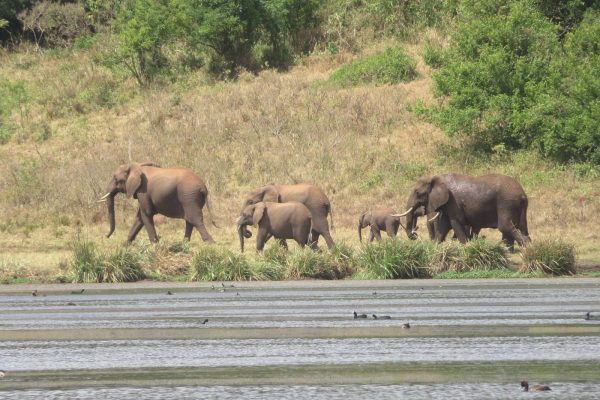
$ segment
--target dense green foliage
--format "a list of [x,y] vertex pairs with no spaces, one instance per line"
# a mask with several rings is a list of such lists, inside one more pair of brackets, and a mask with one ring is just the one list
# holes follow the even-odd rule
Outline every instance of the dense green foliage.
[[497,148],[537,148],[544,154],[561,161],[571,160],[600,162],[599,142],[600,138],[600,92],[598,88],[600,76],[598,49],[600,20],[596,11],[588,10],[581,23],[561,40],[560,27],[547,18],[532,0],[466,1],[461,3],[457,26],[452,35],[452,45],[443,55],[440,68],[435,75],[437,94],[444,99],[443,104],[432,112],[433,119],[444,128],[449,135],[468,138],[467,144],[477,149],[487,151]]
[[[319,5],[319,0],[288,0],[284,1],[268,0],[235,0],[226,2],[215,0],[202,1],[194,0],[130,0],[119,10],[116,25],[120,40],[120,57],[141,84],[174,64],[184,68],[193,68],[206,64],[209,70],[217,74],[232,75],[241,67],[254,71],[266,66],[284,68],[290,65],[294,54],[310,50],[318,24],[316,15]],[[169,52],[181,54],[176,57],[169,57]]]
[[391,84],[413,80],[416,76],[416,61],[404,53],[402,48],[393,49],[389,48],[384,52],[360,59],[344,66],[331,75],[330,81],[343,86],[354,86],[365,83],[386,84]]

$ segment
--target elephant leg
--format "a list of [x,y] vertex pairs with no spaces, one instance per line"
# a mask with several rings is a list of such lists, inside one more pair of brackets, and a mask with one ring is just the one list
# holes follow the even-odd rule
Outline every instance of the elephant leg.
[[192,225],[196,227],[201,236],[202,240],[209,243],[214,243],[212,236],[208,232],[205,226],[203,219],[203,214],[201,208],[200,211],[193,214],[189,221]]
[[144,212],[140,212],[141,219],[143,222],[145,228],[146,228],[149,238],[151,242],[156,243],[158,242],[158,238],[154,224],[153,217],[153,215],[148,215]]
[[329,226],[327,220],[327,213],[325,212],[320,213],[316,212],[316,213],[312,215],[312,231],[311,248],[316,249],[317,244],[319,235],[322,235],[325,240],[328,247],[330,249],[334,246],[334,242],[329,231]]
[[[284,239],[279,239],[277,240],[279,244],[279,245],[285,249],[285,250],[289,250],[288,249],[287,241]],[[269,235],[265,242],[272,236],[270,235]]]
[[318,246],[317,244],[320,234],[319,232],[312,228],[309,241],[310,242],[309,245],[313,250],[318,250]]
[[371,230],[372,234],[377,241],[381,241],[382,240],[379,227],[377,227],[373,225],[371,225]]
[[257,244],[256,244],[258,252],[262,252],[264,248],[266,242],[272,235],[269,234],[266,230],[260,229],[259,228],[257,235]]
[[513,233],[508,234],[502,233],[502,240],[509,250],[511,252],[515,251],[514,250],[514,238],[512,234]]
[[456,220],[451,220],[450,223],[451,226],[460,243],[464,244],[468,241],[468,237],[462,224],[460,223]]
[[193,231],[194,225],[191,223],[187,221],[185,221],[186,225],[185,229],[184,240],[185,240],[189,241],[191,237]]
[[369,229],[369,243],[372,243],[375,237],[371,229]]
[[127,243],[131,244],[136,237],[139,232],[144,225],[144,224],[141,218],[141,211],[139,208],[136,215],[136,218],[134,224],[131,229],[128,236]]
[[386,231],[387,235],[391,238],[395,238],[396,237],[399,226],[399,224],[393,222],[390,222],[386,223]]

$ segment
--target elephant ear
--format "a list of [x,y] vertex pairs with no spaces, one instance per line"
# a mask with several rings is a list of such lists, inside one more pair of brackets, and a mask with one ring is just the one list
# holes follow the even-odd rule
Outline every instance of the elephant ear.
[[126,183],[126,192],[128,199],[135,195],[141,184],[142,176],[142,171],[140,165],[132,163],[130,166],[128,177]]
[[264,202],[260,202],[255,205],[253,216],[253,226],[257,228],[259,224],[264,215],[265,208],[265,204]]
[[449,190],[445,183],[437,177],[433,177],[431,181],[431,186],[428,203],[427,212],[434,212],[447,203],[449,199]]
[[263,199],[262,202],[274,202],[278,203],[281,202],[281,197],[279,192],[274,185],[268,185],[264,187]]

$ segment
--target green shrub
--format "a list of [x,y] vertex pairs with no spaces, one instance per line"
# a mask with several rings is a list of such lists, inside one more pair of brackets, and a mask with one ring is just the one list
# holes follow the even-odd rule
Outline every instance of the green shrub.
[[412,80],[417,76],[415,60],[404,53],[403,49],[399,48],[394,49],[388,48],[385,52],[363,58],[342,67],[331,75],[329,81],[344,86],[356,86],[360,84],[372,83],[380,85],[385,84],[393,84]]
[[560,275],[572,275],[576,273],[576,257],[574,245],[563,241],[560,239],[539,239],[525,247],[522,251],[522,265],[520,269],[521,272],[536,272],[540,271],[547,274]]
[[443,62],[443,58],[444,56],[442,47],[434,43],[430,40],[427,40],[424,46],[423,53],[423,59],[425,63],[429,66],[433,68],[438,68],[442,66]]
[[200,248],[192,258],[190,268],[189,279],[193,281],[203,280],[206,281],[223,281],[246,280],[251,280],[255,278],[253,272],[249,263],[243,255],[217,246],[205,246]]
[[123,282],[131,282],[141,280],[145,278],[145,273],[143,272],[142,265],[144,260],[140,252],[136,251],[133,247],[119,247],[115,252],[105,254],[101,263],[101,274],[99,282],[108,282],[112,283]]
[[435,253],[435,244],[428,241],[418,241],[387,239],[377,243],[368,245],[364,247],[358,257],[360,267],[369,272],[369,276],[378,279],[392,279],[425,278],[430,276],[429,269],[429,265]]
[[261,260],[258,260],[252,263],[252,268],[254,279],[259,280],[265,280],[274,281],[283,280],[285,277],[285,264],[280,264],[273,262]]
[[318,279],[335,279],[335,274],[329,267],[323,254],[315,251],[307,247],[291,252],[287,259],[285,278],[294,280],[307,278]]
[[77,2],[68,3],[54,2],[47,0],[42,0],[34,4],[30,9],[20,13],[18,17],[23,26],[23,30],[31,32],[34,37],[37,44],[45,43],[52,47],[59,46],[66,46],[72,43],[75,38],[85,35],[89,33],[89,26],[86,17],[84,8],[82,4]]
[[102,261],[93,242],[84,240],[78,238],[73,244],[72,250],[73,254],[68,266],[71,274],[72,274],[74,283],[97,282],[101,282],[102,278]]
[[459,262],[461,266],[459,270],[482,270],[505,269],[510,265],[507,257],[507,250],[502,242],[494,242],[488,241],[482,238],[478,238],[470,241],[461,247],[462,251],[461,258]]

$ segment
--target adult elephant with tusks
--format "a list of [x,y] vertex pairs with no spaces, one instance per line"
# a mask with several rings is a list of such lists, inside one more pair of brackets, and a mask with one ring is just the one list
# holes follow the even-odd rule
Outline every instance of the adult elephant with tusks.
[[[330,201],[324,192],[319,188],[310,184],[302,183],[291,185],[280,185],[270,184],[255,189],[249,192],[244,201],[243,208],[261,202],[267,202],[284,203],[294,201],[304,204],[308,209],[312,216],[312,224],[311,237],[309,242],[311,247],[315,250],[320,235],[323,236],[329,249],[335,245],[330,233],[327,215],[331,215],[331,224],[333,229],[333,218]],[[249,231],[245,230],[243,234],[246,238],[251,236]]]
[[440,217],[448,220],[439,221],[437,236],[440,240],[444,239],[449,230],[453,229],[459,241],[464,244],[471,236],[471,232],[477,233],[483,228],[496,228],[501,231],[503,241],[512,249],[515,239],[521,247],[530,242],[527,224],[527,215],[528,199],[521,185],[513,178],[499,174],[492,174],[476,177],[452,173],[443,175],[422,178],[417,181],[407,201],[407,211],[401,214],[407,216],[406,227],[407,235],[414,240],[416,236],[415,230],[416,222],[414,212],[417,208],[423,206],[430,217],[428,222],[435,222]]
[[206,203],[208,209],[208,191],[203,181],[192,170],[185,168],[163,168],[153,163],[136,163],[132,162],[118,166],[107,188],[107,192],[99,201],[107,201],[110,230],[106,237],[111,236],[115,229],[114,199],[117,193],[125,193],[128,199],[132,197],[138,200],[138,209],[135,221],[127,240],[128,244],[134,240],[141,228],[145,227],[152,242],[158,241],[153,218],[155,214],[161,214],[167,217],[184,219],[186,224],[184,238],[189,241],[194,227],[198,230],[203,240],[210,243],[215,242],[204,225],[202,209]]

